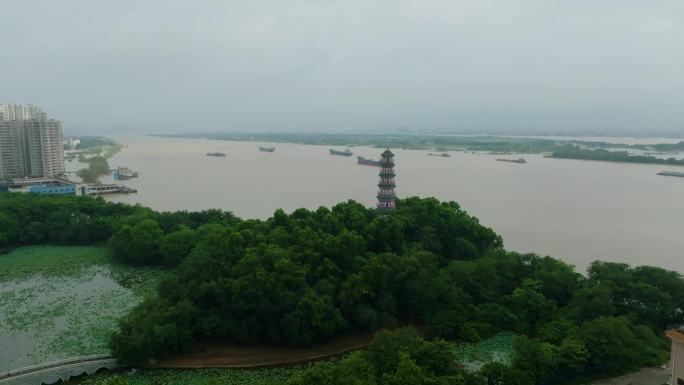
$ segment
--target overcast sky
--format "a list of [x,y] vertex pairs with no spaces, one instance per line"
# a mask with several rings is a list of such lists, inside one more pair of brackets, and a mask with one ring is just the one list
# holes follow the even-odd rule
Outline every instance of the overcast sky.
[[89,0],[0,0],[0,74],[0,103],[14,101],[39,104],[51,115],[63,121],[66,131],[109,132],[113,129],[139,132],[242,131],[332,131],[385,130],[402,126],[419,129],[567,131],[571,130],[642,131],[684,131],[684,1],[632,0],[414,0],[342,0],[202,1],[138,0],[97,1]]

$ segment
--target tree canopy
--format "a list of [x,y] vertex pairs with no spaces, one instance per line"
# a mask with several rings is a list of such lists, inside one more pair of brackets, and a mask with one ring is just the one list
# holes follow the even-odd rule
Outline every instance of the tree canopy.
[[684,281],[679,273],[648,266],[631,267],[620,263],[594,262],[583,276],[568,264],[554,258],[506,251],[501,237],[452,202],[415,198],[397,200],[397,209],[391,216],[379,216],[376,211],[353,201],[314,210],[299,209],[288,214],[279,209],[267,220],[242,220],[225,211],[159,213],[143,207],[111,203],[91,198],[0,193],[0,248],[39,243],[72,244],[107,242],[114,259],[134,265],[160,265],[170,270],[154,296],[146,299],[123,318],[110,343],[114,355],[125,364],[139,364],[173,355],[205,340],[292,346],[309,345],[327,341],[341,333],[371,331],[408,324],[420,325],[425,337],[474,342],[503,331],[518,333],[515,358],[511,365],[489,364],[475,376],[456,369],[441,343],[423,342],[409,332],[379,334],[368,352],[356,354],[335,365],[324,366],[292,381],[300,385],[337,377],[361,384],[438,383],[489,384],[558,384],[586,374],[613,374],[665,361],[667,351],[661,330],[684,319]]

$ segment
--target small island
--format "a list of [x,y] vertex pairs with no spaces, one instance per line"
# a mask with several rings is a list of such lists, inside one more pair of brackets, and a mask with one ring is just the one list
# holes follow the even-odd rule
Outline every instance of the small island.
[[[678,159],[673,157],[667,158],[663,158],[646,155],[641,155],[631,154],[627,151],[614,151],[603,149],[591,149],[583,148],[577,145],[567,145],[556,150],[551,154],[551,158],[567,159],[590,160],[630,163],[675,165],[684,166],[684,159]],[[673,148],[676,149],[680,148],[672,144],[672,147],[664,147],[669,149]]]

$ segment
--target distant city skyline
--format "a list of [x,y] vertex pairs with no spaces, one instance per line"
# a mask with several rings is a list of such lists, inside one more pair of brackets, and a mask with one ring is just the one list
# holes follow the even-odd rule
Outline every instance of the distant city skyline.
[[199,3],[125,0],[114,2],[26,0],[4,4],[0,38],[3,42],[3,73],[7,74],[0,89],[0,103],[12,101],[37,104],[59,117],[68,134],[209,132],[213,131],[364,132],[392,131],[404,126],[411,130],[474,133],[602,133],[632,135],[684,135],[684,49],[684,2],[675,0],[619,1],[433,0],[314,2],[244,1]]

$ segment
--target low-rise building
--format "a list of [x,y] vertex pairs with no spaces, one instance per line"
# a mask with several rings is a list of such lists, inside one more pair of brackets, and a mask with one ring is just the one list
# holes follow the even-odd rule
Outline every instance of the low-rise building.
[[55,182],[53,183],[49,183],[43,184],[33,185],[29,187],[28,192],[32,193],[45,194],[57,194],[76,195],[76,188],[75,184],[67,183]]
[[71,149],[73,149],[80,144],[80,140],[78,137],[74,136],[65,136],[63,140],[63,145]]
[[671,384],[676,385],[684,385],[684,327],[679,328],[666,331],[667,337],[672,341],[671,350],[671,375],[672,377]]

